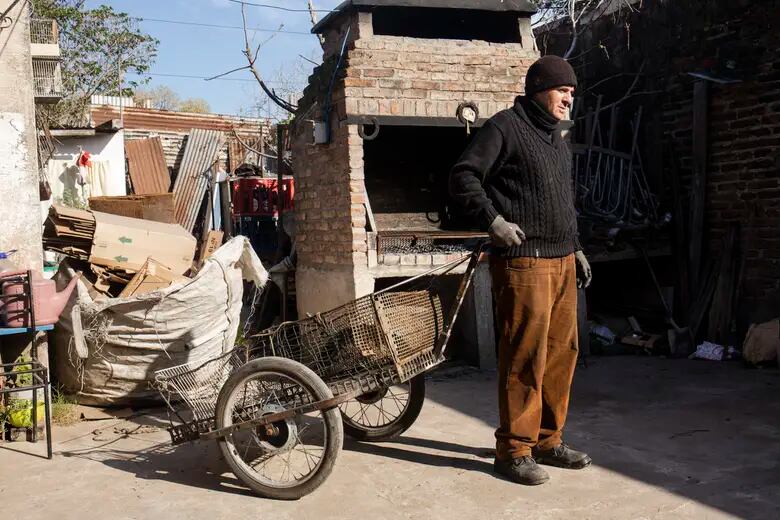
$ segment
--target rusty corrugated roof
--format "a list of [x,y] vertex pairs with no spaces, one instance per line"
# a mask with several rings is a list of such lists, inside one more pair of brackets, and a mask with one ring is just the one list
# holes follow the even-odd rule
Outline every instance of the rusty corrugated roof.
[[[122,109],[123,128],[129,130],[138,129],[180,132],[189,132],[192,128],[229,132],[234,129],[241,133],[249,133],[260,132],[262,126],[270,124],[267,120],[255,118],[245,118],[215,114],[199,114],[133,107],[126,107]],[[119,107],[107,105],[93,105],[91,109],[92,126],[98,126],[108,121],[120,119],[120,111]]]
[[148,139],[132,140],[124,142],[129,173],[132,181],[134,194],[141,195],[167,193],[170,186],[170,177],[167,167],[160,137],[156,137]]
[[220,131],[197,129],[191,130],[179,171],[173,188],[175,214],[177,222],[190,232],[193,232],[201,205],[209,182],[209,174],[217,159],[218,152],[224,145],[225,135]]

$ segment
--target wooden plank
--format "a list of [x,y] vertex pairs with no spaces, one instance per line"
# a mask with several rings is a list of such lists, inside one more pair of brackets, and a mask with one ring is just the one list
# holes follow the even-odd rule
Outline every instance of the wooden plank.
[[687,230],[688,226],[688,212],[684,211],[685,205],[683,192],[680,180],[680,173],[676,158],[672,154],[669,158],[670,164],[670,172],[673,202],[673,214],[674,234],[673,251],[677,266],[679,301],[680,309],[688,309],[691,301],[690,284],[688,271],[689,267],[687,258],[688,242]]
[[694,84],[693,105],[693,164],[692,191],[690,229],[689,242],[689,270],[691,289],[691,294],[696,294],[699,288],[699,273],[701,265],[706,197],[708,141],[709,89],[709,83],[705,81],[699,81]]
[[492,290],[492,281],[488,262],[483,262],[477,265],[474,278],[472,294],[476,321],[476,331],[478,351],[479,368],[483,370],[495,370],[497,366],[496,347],[496,334],[494,324],[494,316]]
[[367,191],[364,191],[365,201],[365,205],[367,220],[370,228],[369,231],[373,232],[377,232],[378,230],[374,214],[371,208],[370,201]]

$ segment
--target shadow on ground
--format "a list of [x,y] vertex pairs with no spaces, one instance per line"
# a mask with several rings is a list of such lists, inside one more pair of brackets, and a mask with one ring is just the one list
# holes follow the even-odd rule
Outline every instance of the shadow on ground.
[[[103,421],[96,423],[97,428],[88,434],[92,442],[88,447],[63,449],[57,453],[64,457],[83,459],[101,463],[109,467],[132,474],[137,478],[145,480],[161,480],[197,488],[247,495],[252,495],[251,491],[230,473],[222,458],[216,442],[187,443],[175,446],[166,438],[158,443],[162,432],[168,425],[161,410],[155,410],[148,413],[143,413],[125,421],[118,421],[105,425]],[[142,437],[150,433],[154,434],[155,440],[150,442]],[[133,442],[133,447],[124,448]]]
[[[589,452],[597,466],[710,507],[744,518],[780,518],[780,371],[745,370],[738,364],[630,357],[592,358],[588,368],[578,368],[565,438],[571,445]],[[494,374],[468,371],[455,374],[433,374],[428,389],[428,399],[418,424],[396,441],[373,444],[345,440],[344,450],[431,467],[451,467],[457,470],[492,475],[493,439],[489,434],[497,419]],[[241,494],[251,494],[229,471],[214,441],[170,447],[162,416],[145,415],[93,433],[87,447],[77,442],[61,445],[59,455],[96,461],[146,480],[163,480],[197,488]],[[470,445],[462,439],[476,439],[464,421],[481,422],[486,436]],[[584,484],[598,491],[600,483]]]
[[[776,370],[752,370],[735,363],[632,357],[590,358],[589,368],[577,367],[565,439],[571,446],[590,452],[596,465],[731,514],[747,518],[780,518],[780,372]],[[458,392],[458,381],[441,380],[442,384],[431,385],[427,399],[494,426],[497,420],[495,380],[481,375],[473,375],[481,381],[478,394]]]

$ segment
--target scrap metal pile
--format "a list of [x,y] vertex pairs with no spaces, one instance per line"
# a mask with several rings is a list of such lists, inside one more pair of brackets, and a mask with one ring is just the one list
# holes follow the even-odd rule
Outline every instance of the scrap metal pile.
[[609,127],[604,131],[598,115],[601,111],[597,104],[595,112],[587,117],[587,126],[585,144],[574,144],[574,176],[576,200],[580,214],[595,220],[610,223],[618,227],[652,226],[663,222],[664,217],[659,215],[659,204],[657,196],[650,190],[638,144],[639,133],[642,120],[642,106],[638,109],[631,121],[632,132],[629,153],[616,151],[616,142],[618,136],[616,106],[612,107]]

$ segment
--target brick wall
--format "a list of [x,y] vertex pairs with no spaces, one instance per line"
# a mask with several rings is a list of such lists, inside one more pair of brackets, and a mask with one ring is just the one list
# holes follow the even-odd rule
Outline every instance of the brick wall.
[[299,257],[299,265],[331,269],[351,268],[355,263],[366,264],[365,201],[362,162],[362,141],[354,127],[339,127],[333,133],[331,143],[327,145],[314,145],[309,142],[307,130],[296,134],[293,143],[293,164],[296,180],[296,246]]
[[[327,31],[324,63],[315,69],[299,103],[299,114],[292,126],[292,152],[296,183],[296,211],[298,263],[297,276],[299,312],[314,312],[328,309],[374,290],[371,270],[378,262],[376,251],[370,248],[366,225],[366,197],[363,141],[355,124],[347,123],[347,118],[353,116],[398,116],[432,118],[455,118],[460,102],[469,101],[477,104],[483,119],[511,105],[516,95],[523,90],[525,73],[538,54],[533,42],[500,44],[479,41],[443,40],[373,35],[370,13],[355,13],[340,26]],[[330,144],[312,144],[313,121],[322,121],[330,82],[338,61],[338,51],[349,26],[351,31],[346,54],[333,89],[331,120],[332,135]]]
[[[664,149],[645,147],[646,158],[667,152],[678,161],[683,182],[687,186],[691,174],[692,122],[693,79],[688,72],[706,72],[716,77],[733,76],[743,81],[733,84],[710,83],[709,144],[705,237],[710,255],[718,252],[722,235],[732,224],[740,225],[739,245],[746,257],[741,301],[738,306],[743,328],[748,322],[780,316],[780,127],[780,37],[777,28],[780,23],[780,1],[759,2],[736,0],[730,3],[695,0],[690,2],[645,1],[636,13],[621,17],[607,17],[585,35],[574,62],[581,80],[581,91],[602,81],[593,93],[602,93],[606,103],[624,93],[634,76],[604,80],[616,74],[636,72],[644,60],[643,76],[635,92],[658,92],[652,95],[634,97],[631,101],[644,104],[648,122],[656,115],[662,126]],[[543,51],[558,53],[568,45],[568,37],[553,31],[539,38],[548,46]]]
[[473,101],[478,105],[481,117],[488,117],[511,105],[517,94],[523,91],[526,71],[539,54],[533,48],[529,49],[518,43],[499,44],[480,41],[446,40],[427,40],[402,37],[374,36],[366,39],[358,39],[349,54],[344,82],[347,115],[393,115],[427,117],[455,117],[458,105],[464,101]]

